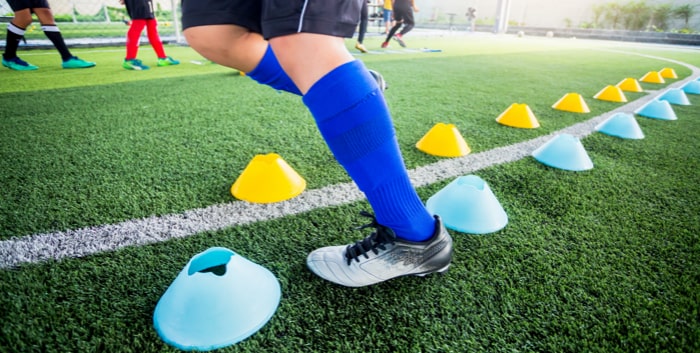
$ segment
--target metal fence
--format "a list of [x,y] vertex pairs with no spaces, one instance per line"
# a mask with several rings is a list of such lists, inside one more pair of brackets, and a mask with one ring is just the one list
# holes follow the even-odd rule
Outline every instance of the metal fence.
[[[56,22],[68,44],[74,46],[87,46],[117,44],[123,44],[125,40],[129,18],[126,12],[126,8],[116,0],[48,0]],[[164,42],[178,42],[182,41],[180,21],[180,0],[154,0],[156,18],[159,23],[159,32]],[[26,29],[25,36],[28,47],[39,47],[50,44],[40,29],[40,25],[35,16],[35,21]],[[4,46],[6,34],[6,23],[10,21],[12,17],[12,11],[6,0],[0,0],[0,21],[5,23],[0,23],[0,46]]]

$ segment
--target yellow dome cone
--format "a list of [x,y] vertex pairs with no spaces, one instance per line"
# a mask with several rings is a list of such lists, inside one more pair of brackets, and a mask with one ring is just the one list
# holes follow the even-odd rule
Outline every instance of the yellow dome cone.
[[641,86],[638,81],[634,78],[625,78],[616,85],[618,87],[622,90],[624,91],[633,92],[643,92],[643,90]]
[[469,154],[471,151],[465,140],[453,124],[437,123],[416,143],[416,147],[420,150],[428,154],[443,157],[457,157]]
[[514,103],[496,118],[496,121],[501,124],[508,126],[520,128],[538,128],[540,125],[534,114],[527,104]]
[[306,186],[306,181],[281,158],[278,154],[272,153],[264,155],[256,155],[246,167],[238,178],[231,187],[231,194],[238,199],[256,203],[270,203],[282,201],[293,198],[303,192]]
[[665,83],[665,81],[659,72],[655,71],[650,71],[641,78],[640,81],[648,83]]
[[664,78],[677,79],[678,77],[674,69],[666,67],[659,71],[659,74]]
[[594,98],[600,100],[615,102],[628,102],[624,94],[620,88],[616,86],[608,85],[595,95]]
[[551,107],[558,110],[571,112],[582,113],[589,113],[590,110],[585,101],[581,95],[577,93],[569,93],[564,96]]

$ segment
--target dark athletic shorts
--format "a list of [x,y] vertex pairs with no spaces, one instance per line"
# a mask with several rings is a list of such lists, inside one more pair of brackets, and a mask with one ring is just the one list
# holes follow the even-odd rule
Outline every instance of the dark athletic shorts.
[[415,24],[413,10],[409,2],[404,3],[395,3],[393,12],[395,21],[405,24],[410,25]]
[[348,38],[352,37],[359,22],[362,0],[182,0],[182,17],[183,29],[197,26],[231,24],[247,28],[254,32],[262,34],[266,39],[300,32],[322,34]]
[[151,0],[125,0],[125,4],[128,14],[131,19],[151,19],[155,18],[153,7],[153,4]]
[[7,0],[8,3],[13,11],[18,11],[29,8],[29,9],[38,8],[50,8],[47,0]]

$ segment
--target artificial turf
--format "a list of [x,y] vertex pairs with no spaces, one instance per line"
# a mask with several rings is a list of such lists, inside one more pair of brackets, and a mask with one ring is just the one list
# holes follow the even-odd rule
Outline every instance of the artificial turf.
[[[474,172],[489,184],[510,217],[506,228],[486,236],[453,232],[456,258],[446,275],[402,278],[368,288],[346,289],[321,281],[304,268],[306,253],[322,245],[349,243],[365,235],[351,228],[364,220],[356,214],[370,206],[362,201],[145,246],[134,246],[77,259],[66,259],[0,270],[0,352],[175,352],[159,339],[152,326],[152,312],[160,296],[191,257],[212,246],[225,246],[271,270],[282,284],[282,298],[278,311],[263,329],[239,344],[221,350],[229,352],[637,352],[692,352],[700,350],[700,186],[697,133],[700,123],[700,97],[690,94],[691,106],[674,106],[676,122],[637,117],[646,139],[624,140],[596,133],[582,140],[596,168],[585,172],[570,172],[547,167],[529,158]],[[68,72],[52,66],[51,52],[32,51],[21,57],[43,68],[31,73],[4,72],[1,90],[0,173],[4,194],[0,206],[0,239],[114,223],[131,219],[178,212],[233,201],[228,188],[255,153],[277,152],[307,179],[310,190],[349,180],[331,156],[298,97],[278,93],[220,66],[190,64],[202,59],[185,46],[166,48],[184,64],[137,73],[120,69],[120,49],[78,51],[81,57],[99,62],[95,69]],[[414,39],[413,45],[444,49],[442,53],[413,53],[358,56],[390,82],[386,96],[394,116],[399,142],[409,169],[441,160],[414,149],[415,142],[436,122],[455,123],[475,153],[544,135],[620,106],[590,98],[606,85],[664,67],[673,67],[682,79],[691,71],[680,63],[610,51],[621,47],[611,42],[564,41],[529,38],[458,36]],[[494,119],[513,102],[528,103],[543,126],[537,130],[514,129],[496,124]],[[687,49],[623,46],[625,51],[664,57],[700,67],[697,52]],[[581,92],[593,112],[576,115],[551,109],[551,105],[567,92]],[[418,189],[424,201],[449,183],[450,179]],[[667,86],[643,84],[648,91]],[[631,101],[648,93],[627,94]]]

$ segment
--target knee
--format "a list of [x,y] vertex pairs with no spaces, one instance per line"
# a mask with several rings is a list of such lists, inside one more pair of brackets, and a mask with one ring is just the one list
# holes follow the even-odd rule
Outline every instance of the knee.
[[225,54],[229,50],[233,51],[237,47],[245,40],[245,35],[241,33],[237,33],[213,26],[201,26],[197,27],[192,27],[184,30],[183,33],[189,45],[201,54],[208,53],[212,54],[217,53]]
[[18,27],[25,28],[27,28],[32,22],[32,16],[30,12],[28,11],[27,10],[25,14],[23,10],[22,12],[18,12],[16,13],[11,21],[11,23]]
[[202,56],[219,64],[245,71],[250,71],[255,67],[262,56],[267,47],[267,43],[259,34],[248,31],[240,27],[232,26],[200,26],[186,29],[183,33],[189,45]]

